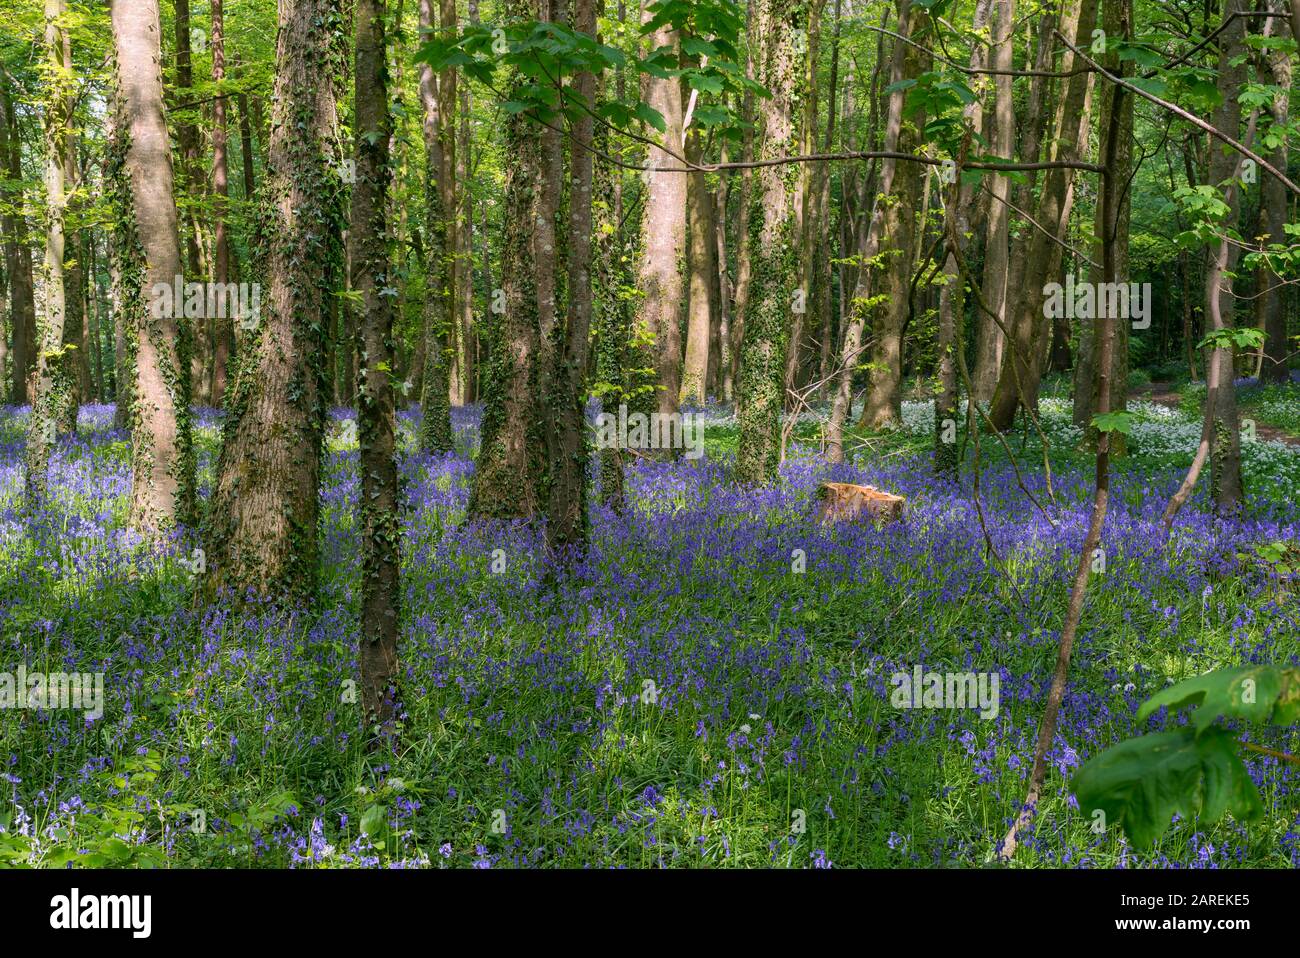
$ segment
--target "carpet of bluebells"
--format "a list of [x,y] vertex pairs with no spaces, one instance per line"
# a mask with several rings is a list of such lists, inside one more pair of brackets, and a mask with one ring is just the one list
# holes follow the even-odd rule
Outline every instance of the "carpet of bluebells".
[[[535,528],[464,523],[479,410],[453,409],[458,452],[437,458],[411,453],[416,410],[401,414],[405,503],[400,736],[391,750],[367,754],[350,692],[355,677],[359,570],[356,457],[341,409],[332,412],[323,473],[320,594],[311,608],[200,603],[185,560],[198,540],[184,531],[163,549],[147,548],[124,526],[130,447],[106,406],[83,407],[77,436],[61,438],[50,472],[57,501],[36,518],[21,512],[23,409],[0,409],[0,670],[104,672],[107,700],[102,718],[61,710],[0,710],[0,864],[317,867],[971,867],[989,862],[1022,798],[1073,567],[1085,530],[1093,477],[1064,403],[1044,401],[1052,465],[1050,489],[1033,434],[1012,441],[1029,500],[1008,457],[983,438],[978,493],[1001,568],[987,550],[973,495],[970,443],[960,486],[931,474],[932,405],[908,402],[901,430],[855,441],[856,462],[826,466],[806,425],[773,487],[743,490],[729,480],[736,425],[727,408],[707,408],[708,454],[697,460],[631,462],[625,515],[593,505],[591,549],[573,568],[548,568]],[[1163,713],[1138,727],[1137,705],[1171,681],[1242,661],[1300,662],[1300,595],[1252,556],[1252,545],[1300,538],[1300,454],[1275,442],[1246,448],[1251,508],[1232,522],[1213,518],[1200,492],[1165,541],[1158,520],[1200,433],[1197,421],[1179,411],[1135,403],[1139,421],[1115,476],[1104,538],[1106,569],[1092,580],[1039,819],[1015,862],[1024,867],[1285,867],[1300,864],[1300,773],[1268,755],[1247,757],[1268,815],[1248,828],[1229,819],[1207,829],[1179,820],[1152,851],[1138,853],[1117,833],[1095,834],[1068,792],[1068,774],[1101,747],[1181,719]],[[891,674],[924,669],[999,673],[1001,708],[992,720],[973,709],[902,710],[890,706]],[[868,483],[908,497],[906,519],[893,525],[816,523],[813,493],[823,479]],[[216,412],[199,411],[200,492],[209,492],[220,426]],[[1251,730],[1254,742],[1295,753],[1294,729]]]

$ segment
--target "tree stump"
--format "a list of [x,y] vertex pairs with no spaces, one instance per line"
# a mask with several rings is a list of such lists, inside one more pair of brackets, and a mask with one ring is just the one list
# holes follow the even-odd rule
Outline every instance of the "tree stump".
[[881,491],[872,486],[835,482],[823,482],[818,489],[818,519],[823,522],[845,519],[856,520],[865,514],[878,523],[886,523],[902,518],[905,501],[904,497]]

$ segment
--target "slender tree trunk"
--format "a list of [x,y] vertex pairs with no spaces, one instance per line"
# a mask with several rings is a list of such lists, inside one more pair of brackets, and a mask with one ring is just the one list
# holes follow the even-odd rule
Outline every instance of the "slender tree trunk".
[[[1239,422],[1234,381],[1234,348],[1230,345],[1213,346],[1206,364],[1214,370],[1214,377],[1207,376],[1206,420],[1210,425],[1211,496],[1221,514],[1235,512],[1243,497]],[[1212,122],[1217,129],[1236,137],[1241,123],[1241,105],[1237,95],[1247,80],[1246,64],[1239,62],[1245,51],[1245,22],[1240,18],[1227,22],[1237,12],[1245,10],[1241,0],[1224,0],[1225,30],[1221,33],[1218,89],[1222,99]],[[1206,279],[1206,334],[1212,334],[1232,327],[1235,302],[1233,283],[1239,248],[1225,236],[1214,249]],[[1229,209],[1219,228],[1227,232],[1236,228],[1240,213],[1241,197],[1237,182],[1240,176],[1241,157],[1211,144],[1208,184],[1215,188],[1227,181],[1225,201]]]
[[[457,367],[459,378],[454,395],[456,404],[463,405],[475,401],[476,357],[476,333],[473,310],[473,237],[474,221],[473,198],[469,183],[471,171],[470,159],[472,139],[470,113],[470,83],[459,83],[460,128],[456,154],[456,182],[460,190],[459,222],[456,233],[457,251],[454,286],[457,297],[457,312],[459,319],[457,342]],[[469,17],[472,24],[479,23],[477,0],[470,0]]]
[[[225,77],[224,24],[224,0],[211,0],[212,31],[211,42],[213,83],[218,89],[218,95],[213,104],[212,158],[214,206],[214,282],[222,286],[230,282],[230,245],[226,221],[229,195],[227,149],[227,97],[221,90]],[[211,318],[213,326],[213,348],[210,402],[217,407],[223,403],[228,381],[228,368],[233,356],[234,342],[234,325],[230,316]]]
[[[1275,383],[1285,383],[1289,377],[1287,358],[1289,354],[1288,327],[1286,304],[1287,289],[1281,277],[1266,269],[1260,269],[1259,286],[1262,291],[1261,308],[1266,338],[1263,350],[1262,380]],[[1288,218],[1288,197],[1286,188],[1276,177],[1261,174],[1261,203],[1265,211],[1267,243],[1287,244],[1285,229]],[[1290,57],[1283,52],[1273,52],[1269,58],[1274,82],[1280,91],[1274,97],[1272,112],[1274,126],[1280,130],[1287,123],[1292,69]],[[1284,135],[1268,160],[1278,169],[1286,170],[1288,166],[1288,140]]]
[[[755,171],[747,166],[741,171],[736,228],[736,262],[735,307],[731,329],[731,365],[730,376],[734,387],[739,372],[740,350],[752,282],[752,261],[751,232],[752,200]],[[754,130],[755,98],[752,90],[747,89],[742,97],[742,118],[745,124],[742,134],[742,162],[751,163],[755,160],[756,138]],[[747,0],[746,29],[746,78],[754,80],[756,59],[753,39],[757,22],[756,0]]]
[[102,289],[97,280],[97,262],[94,231],[86,231],[86,240],[88,279],[86,286],[88,298],[88,308],[86,312],[89,330],[90,356],[93,395],[96,402],[106,402],[105,379],[102,355],[103,348],[102,339],[101,309]]
[[255,197],[256,189],[255,166],[248,99],[245,93],[241,92],[237,94],[241,156],[242,174],[245,201],[250,201]]
[[69,346],[64,342],[65,304],[64,260],[65,250],[65,153],[69,145],[71,116],[62,78],[71,66],[67,63],[63,21],[66,8],[63,0],[46,0],[44,9],[47,92],[45,131],[46,162],[45,167],[46,204],[45,208],[44,309],[38,321],[39,354],[32,412],[29,418],[26,448],[26,503],[34,511],[44,505],[48,497],[47,470],[59,418],[72,400],[73,382],[69,375]]
[[[736,479],[743,484],[766,484],[775,478],[780,457],[785,366],[798,278],[798,238],[794,196],[799,186],[798,171],[786,166],[761,167],[756,179],[758,187],[751,216],[753,268],[752,307],[745,322],[739,381],[739,441],[736,463]],[[794,38],[807,27],[807,8],[797,0],[759,0],[757,81],[773,95],[762,102],[762,142],[759,160],[794,154],[798,143],[796,95],[802,58],[796,51]]]
[[[850,316],[845,326],[838,367],[834,379],[834,391],[827,429],[827,459],[832,462],[843,462],[843,429],[851,412],[854,371],[867,360],[862,339],[869,312],[872,283],[871,264],[879,252],[886,213],[883,197],[891,194],[898,164],[895,160],[887,158],[879,161],[879,173],[876,185],[879,194],[873,205],[869,223],[861,236]],[[883,142],[884,152],[898,152],[901,137],[905,91],[896,88],[889,97]],[[894,45],[890,69],[890,86],[897,84],[907,78],[909,44],[899,39]],[[909,39],[914,19],[909,0],[899,0],[897,34]]]
[[[11,196],[13,210],[6,205],[0,219],[4,237],[5,268],[9,284],[10,320],[13,343],[12,361],[13,377],[10,396],[14,404],[23,405],[29,401],[28,382],[34,370],[36,358],[35,335],[36,325],[32,258],[27,239],[27,224],[21,210],[22,193],[16,190]],[[0,165],[7,179],[16,184],[22,182],[21,145],[14,107],[9,92],[7,74],[0,73]]]
[[[716,241],[713,235],[712,202],[704,173],[673,174],[686,180],[688,232],[686,268],[689,279],[687,333],[680,399],[702,405],[706,398],[707,373],[710,360],[710,337],[713,320],[711,313],[711,295],[712,279],[716,272]],[[703,139],[697,123],[687,132],[686,157],[697,165],[703,161]]]
[[[456,337],[452,327],[455,302],[454,279],[455,228],[454,139],[455,117],[455,71],[447,68],[435,76],[428,64],[421,64],[419,84],[426,155],[425,184],[426,203],[425,232],[426,237],[423,371],[419,444],[423,451],[442,453],[452,450],[453,443],[449,405],[449,360]],[[442,35],[454,34],[456,24],[454,2],[441,0]],[[421,30],[434,30],[433,0],[419,0]]]
[[174,524],[192,521],[194,501],[194,457],[190,427],[189,334],[178,316],[181,304],[165,302],[158,291],[171,288],[181,270],[176,205],[174,199],[170,144],[165,120],[159,42],[161,29],[158,0],[112,0],[112,21],[117,60],[117,131],[126,138],[124,161],[129,187],[133,223],[125,224],[120,244],[126,293],[127,329],[136,374],[131,405],[133,484],[129,523],[149,533],[159,535]]
[[[1096,93],[1101,99],[1102,132],[1101,155],[1112,157],[1113,171],[1098,187],[1101,192],[1117,183],[1122,191],[1118,197],[1099,197],[1094,228],[1095,241],[1093,257],[1100,262],[1105,262],[1102,246],[1113,246],[1112,258],[1117,283],[1127,284],[1130,279],[1129,256],[1130,188],[1133,126],[1133,97],[1124,95],[1116,112],[1111,102],[1116,96],[1116,85],[1107,83]],[[1099,378],[1094,374],[1103,330],[1102,317],[1096,316],[1081,332],[1074,391],[1073,423],[1082,429],[1090,446],[1095,445],[1098,435],[1090,426],[1099,402]],[[1127,321],[1115,316],[1116,321],[1110,324],[1112,366],[1106,377],[1110,393],[1110,411],[1121,412],[1126,410],[1129,333]],[[1104,55],[1103,65],[1114,75],[1129,78],[1133,72],[1133,61],[1120,60],[1118,49],[1111,46]],[[1120,3],[1109,0],[1103,26],[1108,36],[1123,36]],[[1111,456],[1123,456],[1126,450],[1123,433],[1115,433],[1109,440]],[[1113,147],[1104,139],[1112,126],[1104,121],[1115,113],[1114,128],[1120,139]],[[1104,280],[1101,269],[1095,266],[1088,277],[1096,290]],[[1109,210],[1114,220],[1109,226],[1100,219],[1104,210]]]
[[[344,22],[338,0],[296,0],[281,5],[276,51],[274,115],[253,261],[267,289],[260,313],[238,317],[240,340],[225,398],[226,418],[207,532],[211,587],[305,596],[313,589],[317,572],[320,457],[326,409],[322,363],[324,324],[340,270],[343,190],[336,153],[336,89],[345,53]],[[358,126],[359,134],[374,127]]]
[[[56,434],[75,434],[79,407],[89,396],[89,370],[86,361],[85,310],[84,306],[85,286],[84,257],[80,249],[79,233],[74,224],[79,220],[82,192],[75,160],[76,138],[68,134],[63,149],[64,228],[65,232],[62,271],[64,320],[62,338],[64,371],[67,389],[60,392],[60,401],[55,416]],[[64,63],[71,63],[69,37],[64,33]],[[72,101],[70,96],[64,113],[70,124],[72,119]]]
[[[1000,859],[1009,860],[1017,850],[1020,831],[1029,824],[1037,808],[1047,770],[1047,755],[1056,737],[1057,717],[1064,698],[1074,642],[1082,616],[1084,601],[1096,550],[1100,543],[1109,501],[1109,459],[1111,432],[1102,432],[1098,439],[1095,460],[1095,488],[1089,524],[1078,558],[1075,575],[1058,643],[1058,651],[1042,719],[1039,726],[1027,795],[1010,830],[996,851]],[[1105,235],[1116,235],[1118,231],[1118,209],[1112,206],[1122,190],[1120,179],[1115,174],[1115,150],[1120,144],[1119,128],[1122,110],[1132,110],[1123,101],[1129,98],[1126,91],[1116,90],[1115,94],[1104,98],[1102,120],[1103,138],[1112,152],[1102,153],[1105,183],[1099,201],[1104,206],[1100,217]],[[1102,316],[1098,333],[1100,342],[1097,369],[1097,411],[1100,416],[1110,412],[1109,378],[1112,362],[1114,317]],[[1120,35],[1131,36],[1131,6],[1128,0],[1106,0],[1107,16],[1120,24]],[[1112,243],[1103,246],[1103,281],[1115,282],[1118,276]]]
[[[1049,270],[1054,237],[1060,235],[1061,224],[1068,212],[1066,201],[1071,178],[1067,169],[1055,168],[1047,171],[1034,218],[1047,231],[1031,229],[1025,246],[1023,275],[1017,277],[1018,285],[1008,287],[1018,295],[1000,373],[990,405],[989,416],[995,428],[1003,432],[1011,427],[1018,408],[1036,409],[1039,377],[1041,373],[1040,348],[1043,338],[1050,330],[1043,308],[1043,290]],[[1069,78],[1061,115],[1066,118],[1056,135],[1056,160],[1076,160],[1079,155],[1079,134],[1087,91],[1089,73],[1077,73]],[[1075,37],[1075,44],[1089,44],[1096,19],[1096,5],[1085,1],[1081,6]],[[1072,57],[1062,57],[1065,70],[1071,69]]]
[[355,134],[356,182],[352,196],[350,234],[354,244],[354,280],[362,310],[358,330],[358,432],[360,448],[362,572],[360,674],[365,728],[390,721],[394,708],[399,620],[400,525],[396,458],[394,392],[390,375],[393,352],[393,305],[386,291],[390,284],[390,255],[387,224],[388,191],[391,179],[389,146],[392,123],[388,102],[384,0],[357,0],[355,11]]
[[[177,110],[176,135],[180,158],[177,177],[179,192],[188,202],[183,208],[186,282],[197,282],[203,279],[200,248],[200,221],[194,205],[203,191],[204,183],[200,171],[199,130],[190,118],[192,107]],[[187,103],[192,97],[193,83],[191,49],[191,21],[189,0],[174,0],[175,54],[175,101],[179,105]],[[205,315],[193,327],[190,376],[195,401],[202,405],[208,405],[210,379],[207,373],[210,357],[209,343],[211,332],[208,328],[210,318]]]
[[[1004,325],[1008,324],[1009,237],[1011,190],[1010,177],[994,175],[986,180],[990,194],[981,289],[988,304]],[[1003,333],[995,320],[980,310],[977,315],[974,367],[972,379],[978,402],[987,403],[992,394],[1003,344]],[[990,146],[992,155],[1012,158],[1016,129],[1012,92],[1012,77],[1008,75],[994,76],[994,105]],[[1012,70],[1015,23],[1015,0],[995,0],[996,16],[994,23],[991,68],[998,70]]]

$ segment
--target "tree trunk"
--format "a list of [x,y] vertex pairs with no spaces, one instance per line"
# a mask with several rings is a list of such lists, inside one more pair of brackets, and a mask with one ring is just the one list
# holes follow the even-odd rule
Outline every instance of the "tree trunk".
[[[990,405],[989,417],[995,429],[1004,431],[1012,427],[1018,408],[1036,409],[1039,377],[1041,373],[1040,346],[1050,326],[1044,314],[1043,290],[1049,271],[1054,237],[1059,235],[1071,178],[1067,169],[1054,168],[1047,171],[1034,218],[1048,232],[1032,228],[1025,244],[1023,276],[1014,277],[1019,283],[1008,288],[1018,296],[998,380]],[[1070,77],[1062,110],[1063,124],[1056,132],[1056,160],[1076,160],[1079,155],[1079,135],[1090,74],[1081,72]],[[1074,43],[1086,45],[1090,42],[1097,12],[1095,4],[1086,1],[1081,5]],[[1073,67],[1073,55],[1062,56],[1063,71]]]
[[[61,393],[60,404],[55,414],[56,434],[75,434],[80,405],[90,397],[89,370],[86,362],[85,305],[85,270],[79,232],[74,225],[80,217],[81,189],[75,157],[77,139],[69,133],[63,148],[64,230],[64,260],[62,265],[64,318],[62,341],[67,389]],[[64,33],[64,63],[71,64],[69,38]],[[70,96],[64,115],[71,124],[73,104]]]
[[[177,180],[178,194],[188,201],[183,207],[186,282],[197,282],[204,279],[200,251],[200,220],[194,203],[199,200],[205,185],[200,169],[199,131],[190,117],[193,107],[178,109],[175,127],[180,159]],[[189,0],[174,0],[175,56],[175,85],[174,96],[177,106],[187,103],[192,95],[191,22]],[[190,377],[195,401],[202,405],[210,404],[210,317],[205,316],[193,323],[191,340]]]
[[[672,174],[687,180],[687,199],[688,237],[686,267],[689,279],[687,337],[680,395],[680,402],[692,401],[701,406],[706,398],[707,375],[710,358],[710,337],[713,318],[711,314],[711,290],[716,269],[716,240],[713,235],[712,206],[705,173]],[[687,135],[686,158],[697,165],[703,161],[703,139],[698,125],[693,124]]]
[[[4,241],[5,268],[9,283],[10,319],[13,346],[12,357],[13,380],[10,398],[16,406],[29,402],[28,382],[35,368],[36,354],[36,325],[32,257],[27,241],[27,224],[21,212],[22,193],[12,195],[13,207],[5,206],[0,218]],[[8,88],[9,76],[0,71],[0,166],[11,183],[22,183],[21,146],[16,117]]]
[[[653,340],[653,362],[637,364],[653,366],[657,372],[657,395],[649,404],[661,413],[670,414],[677,410],[682,378],[681,312],[686,299],[681,266],[685,253],[687,174],[658,172],[660,167],[677,168],[682,164],[656,145],[648,150],[641,249],[642,253],[637,283],[641,296],[638,323]],[[642,99],[663,116],[667,129],[657,136],[674,152],[680,154],[683,142],[683,105],[681,81],[678,77],[662,78],[645,75],[642,82]],[[664,25],[648,38],[651,49],[665,47],[678,48],[678,33]],[[646,9],[643,23],[654,15]]]
[[[1011,191],[1010,177],[995,175],[988,178],[989,202],[981,290],[990,308],[1000,318],[1003,325],[1008,325],[1009,234]],[[977,314],[974,366],[972,380],[978,401],[984,405],[991,398],[1003,345],[1003,332],[995,320],[981,310]],[[994,108],[991,119],[990,149],[994,156],[1012,158],[1016,132],[1011,75],[994,76]],[[995,0],[996,16],[993,29],[991,68],[1008,72],[1013,67],[1015,20],[1015,0]],[[1026,160],[1037,160],[1036,154]],[[1033,82],[1041,84],[1039,77]]]
[[354,278],[361,310],[357,339],[360,360],[357,377],[360,460],[360,525],[362,548],[360,675],[365,730],[391,720],[394,706],[399,619],[400,529],[396,458],[394,393],[390,373],[393,355],[393,304],[387,290],[391,283],[387,208],[390,180],[389,147],[392,122],[388,102],[384,0],[357,0],[355,8],[355,135],[356,181],[352,196],[350,232],[354,246]]
[[[593,143],[593,120],[585,110],[572,125],[572,135],[578,145],[571,150],[569,175],[568,272],[568,312],[562,336],[557,336],[556,368],[552,376],[553,390],[540,396],[544,408],[555,402],[543,418],[549,429],[547,465],[549,471],[543,488],[548,492],[546,535],[549,550],[566,556],[584,547],[587,533],[587,476],[588,454],[585,416],[587,353],[592,319],[593,159],[590,150],[582,147]],[[574,31],[596,40],[596,0],[573,0]],[[583,71],[574,77],[571,86],[574,95],[595,109],[595,75]]]
[[126,138],[124,160],[130,195],[121,202],[132,213],[120,239],[127,333],[135,369],[134,391],[131,399],[133,484],[129,523],[155,536],[194,517],[194,457],[190,427],[189,333],[177,314],[183,315],[182,303],[167,303],[160,290],[172,291],[175,278],[181,271],[177,214],[174,198],[170,143],[164,115],[160,48],[160,18],[157,0],[113,0],[112,19],[117,59],[117,132]]
[[[1282,384],[1289,379],[1289,348],[1287,315],[1285,306],[1287,289],[1282,278],[1268,269],[1260,269],[1259,274],[1259,288],[1263,291],[1260,302],[1266,338],[1263,350],[1262,380]],[[1275,177],[1261,172],[1261,203],[1265,211],[1267,244],[1287,244],[1285,227],[1288,217],[1288,197],[1286,187]],[[1275,50],[1269,57],[1274,82],[1279,89],[1273,100],[1272,113],[1274,126],[1280,129],[1288,122],[1289,95],[1292,73],[1291,61],[1287,54]],[[1288,144],[1285,135],[1268,159],[1277,169],[1285,171],[1288,166]]]
[[[487,317],[487,364],[483,372],[483,414],[480,444],[468,509],[470,518],[518,519],[532,517],[541,510],[536,481],[541,469],[535,437],[534,388],[536,384],[539,319],[537,261],[534,255],[535,230],[544,178],[540,128],[533,119],[514,112],[505,121],[504,155],[511,157],[505,175],[503,243],[501,253],[501,296],[493,292]],[[535,0],[509,0],[507,19],[526,20],[538,18]],[[521,72],[513,70],[508,87],[512,94],[529,82]]]
[[[882,234],[886,243],[879,248],[889,258],[884,267],[883,302],[877,310],[869,349],[870,371],[866,400],[859,424],[864,429],[876,430],[897,424],[901,417],[902,333],[909,309],[911,278],[919,240],[917,216],[925,180],[925,169],[918,163],[904,162],[897,166],[884,204]],[[924,113],[904,118],[898,140],[898,151],[910,154],[921,147]],[[930,69],[931,57],[919,47],[908,43],[904,53],[903,75],[910,78],[918,76]],[[916,37],[929,17],[919,8],[912,12],[908,30],[908,37]]]
[[[223,286],[230,281],[230,246],[226,221],[229,194],[227,148],[227,97],[221,90],[225,77],[224,28],[224,0],[212,0],[211,9],[212,36],[211,41],[213,83],[219,91],[213,105],[212,158],[214,205],[214,283]],[[234,327],[232,318],[219,316],[209,319],[213,326],[213,349],[210,401],[215,407],[223,404],[228,382],[228,369],[233,357]]]
[[[739,442],[736,461],[736,479],[743,484],[764,484],[774,480],[780,459],[785,366],[798,278],[798,244],[795,197],[799,182],[798,171],[789,165],[773,165],[759,169],[751,227],[753,266],[752,304],[745,322],[738,386]],[[807,27],[807,8],[797,0],[758,0],[759,15],[757,29],[758,52],[757,80],[772,96],[761,103],[762,137],[759,160],[795,154],[797,149],[796,94],[802,57],[795,50],[795,37]]]
[[[343,209],[342,188],[336,156],[336,84],[343,55],[339,33],[344,28],[338,0],[295,0],[280,7],[276,54],[274,113],[254,257],[269,292],[260,314],[239,317],[239,345],[225,398],[226,418],[207,532],[211,587],[305,596],[314,586],[318,563],[318,486],[326,401],[323,389],[323,328],[338,277]],[[358,125],[360,133],[374,128]]]
[[[838,367],[834,379],[835,385],[827,431],[827,459],[832,462],[843,462],[843,428],[851,412],[854,373],[864,361],[862,337],[869,312],[872,281],[871,264],[878,253],[884,226],[885,204],[878,195],[872,207],[869,224],[861,234],[857,248],[859,261],[853,286],[851,313],[844,330]],[[889,97],[883,142],[884,152],[898,152],[901,137],[905,91],[896,88]],[[907,77],[909,44],[899,39],[894,45],[890,69],[890,85],[898,84]],[[894,159],[887,158],[879,161],[879,173],[876,185],[879,194],[890,195],[898,164]],[[909,39],[913,21],[910,0],[898,0],[898,35]]]
[[[1205,418],[1210,425],[1211,496],[1221,514],[1235,511],[1240,505],[1243,493],[1239,423],[1234,381],[1234,347],[1220,344],[1209,351]],[[1242,109],[1236,93],[1246,84],[1246,65],[1236,61],[1244,54],[1245,22],[1239,18],[1226,22],[1243,8],[1241,0],[1224,0],[1225,30],[1221,33],[1218,88],[1222,101],[1212,121],[1215,128],[1234,137],[1238,135]],[[1225,236],[1212,250],[1205,290],[1206,335],[1233,327],[1234,305],[1233,278],[1238,258],[1238,247]],[[1242,202],[1237,182],[1240,175],[1241,156],[1211,144],[1208,184],[1216,189],[1227,180],[1225,200],[1229,210],[1218,227],[1225,232],[1236,228]]]
[[69,348],[64,339],[65,309],[64,257],[65,253],[65,154],[70,136],[70,101],[62,88],[61,78],[69,71],[62,20],[66,10],[64,0],[45,0],[45,54],[51,82],[47,88],[45,130],[46,241],[43,271],[45,307],[38,321],[39,354],[37,363],[36,386],[26,443],[26,491],[28,507],[34,511],[44,505],[48,497],[47,470],[59,419],[73,399],[74,384],[70,376]]
[[[419,85],[426,153],[425,184],[426,203],[425,296],[423,319],[424,345],[419,446],[424,452],[447,453],[453,446],[449,404],[449,360],[456,337],[452,328],[455,303],[454,279],[455,227],[455,70],[445,68],[436,76],[427,64],[420,65]],[[455,34],[456,17],[453,0],[441,0],[442,36]],[[433,0],[419,0],[421,31],[434,30]]]

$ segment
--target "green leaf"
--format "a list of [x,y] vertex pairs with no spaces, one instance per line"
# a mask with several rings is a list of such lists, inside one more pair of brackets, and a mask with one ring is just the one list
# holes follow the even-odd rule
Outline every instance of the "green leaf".
[[360,828],[363,833],[372,840],[382,835],[387,826],[386,817],[387,808],[377,803],[368,807],[363,814],[360,823]]
[[1200,824],[1213,824],[1227,811],[1239,820],[1250,821],[1263,817],[1263,807],[1255,786],[1237,754],[1234,735],[1217,727],[1202,735],[1186,728],[1175,731],[1149,734],[1120,743],[1093,757],[1073,774],[1071,785],[1083,814],[1091,819],[1096,810],[1102,810],[1106,827],[1120,825],[1136,847],[1145,848],[1154,843],[1169,826],[1174,813],[1190,818],[1199,815]]
[[634,115],[660,132],[666,132],[667,128],[665,120],[661,113],[643,102],[637,105],[634,111]]
[[1127,435],[1131,435],[1135,416],[1131,413],[1122,411],[1116,411],[1103,414],[1094,415],[1090,424],[1099,432],[1117,432]]
[[1300,669],[1282,669],[1269,665],[1248,665],[1243,667],[1217,670],[1170,686],[1148,699],[1138,711],[1138,722],[1143,721],[1164,705],[1171,709],[1198,706],[1190,718],[1198,733],[1204,732],[1220,717],[1242,718],[1252,722],[1290,725],[1300,719]]

